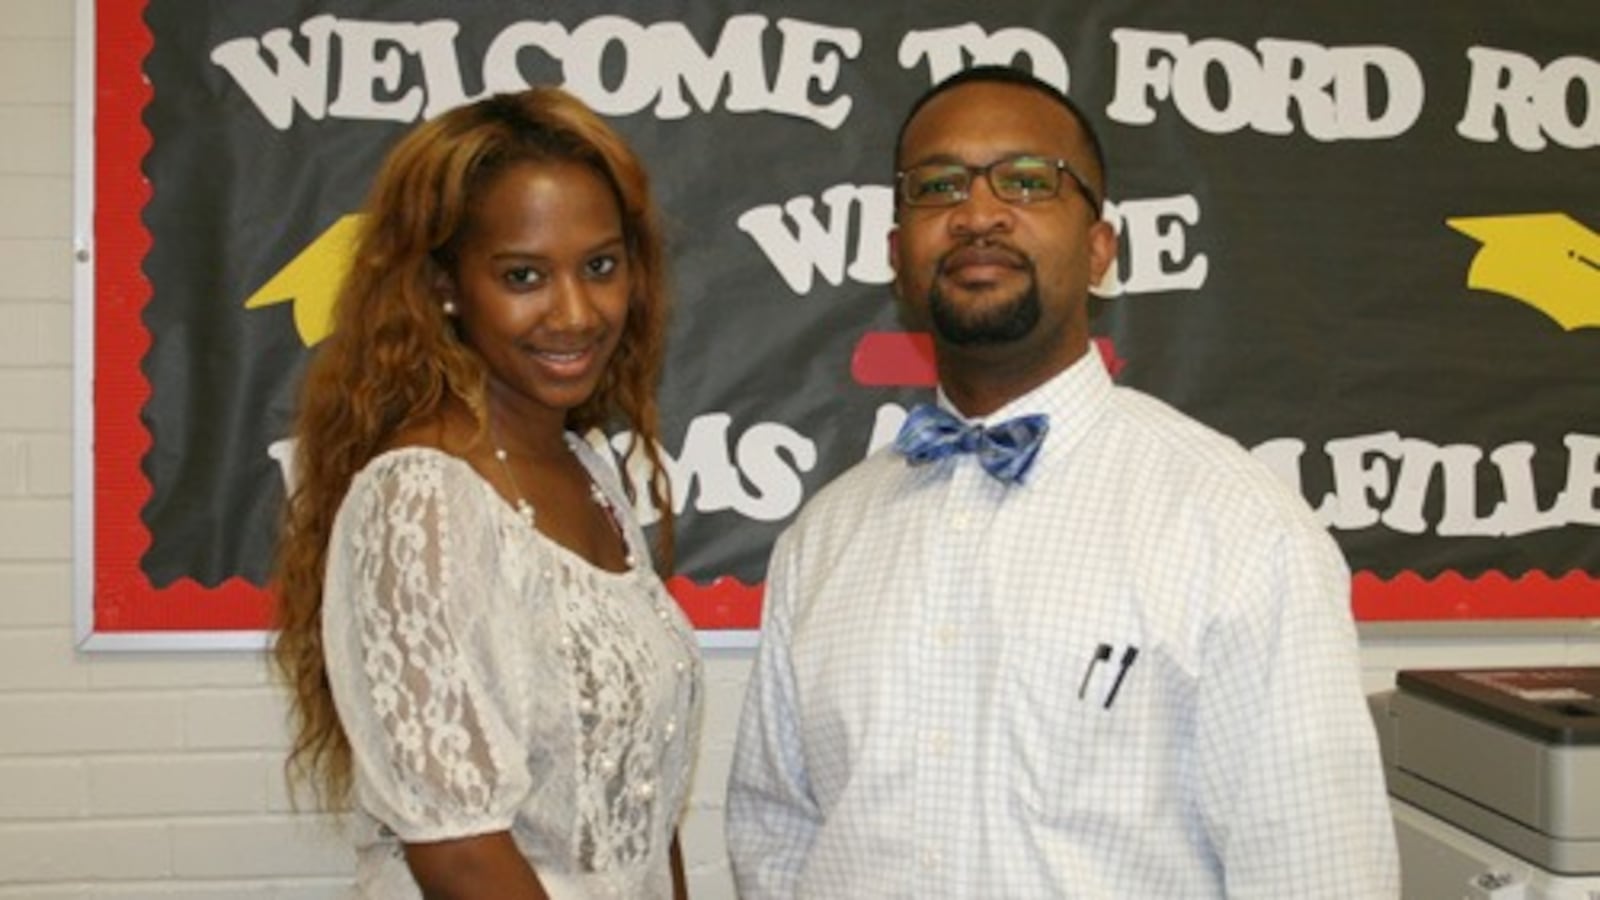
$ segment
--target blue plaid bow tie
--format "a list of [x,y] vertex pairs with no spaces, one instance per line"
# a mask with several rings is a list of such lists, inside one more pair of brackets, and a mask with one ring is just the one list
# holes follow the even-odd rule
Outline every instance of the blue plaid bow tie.
[[976,453],[980,464],[990,475],[1004,483],[1020,482],[1036,457],[1048,428],[1048,417],[1042,414],[1023,416],[985,427],[966,423],[937,405],[921,404],[911,410],[895,440],[894,447],[914,465],[921,465],[961,453]]

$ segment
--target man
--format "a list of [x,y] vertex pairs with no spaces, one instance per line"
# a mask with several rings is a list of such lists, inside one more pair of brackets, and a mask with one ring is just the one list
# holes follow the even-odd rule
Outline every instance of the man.
[[894,446],[874,454],[822,491],[776,544],[769,570],[762,643],[747,695],[729,788],[727,835],[738,885],[745,900],[799,897],[1371,898],[1397,896],[1397,859],[1375,742],[1362,694],[1344,561],[1305,505],[1236,444],[1149,397],[1112,384],[1088,336],[1087,292],[1116,256],[1116,235],[1099,214],[1106,168],[1088,123],[1060,92],[1015,70],[981,67],[939,84],[912,107],[897,144],[897,228],[890,243],[898,300],[934,336],[944,418],[914,409]]

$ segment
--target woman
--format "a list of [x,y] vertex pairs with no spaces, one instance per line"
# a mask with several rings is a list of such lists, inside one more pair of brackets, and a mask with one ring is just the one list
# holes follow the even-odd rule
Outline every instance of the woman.
[[634,436],[628,453],[663,521],[661,551],[670,553],[670,526],[653,391],[663,354],[665,295],[660,235],[644,169],[622,140],[580,102],[555,89],[535,89],[458,108],[416,128],[390,153],[375,181],[332,334],[310,365],[297,426],[296,479],[280,544],[281,629],[275,659],[293,690],[297,727],[289,767],[335,806],[355,800],[360,893],[370,897],[684,897],[675,826],[685,795],[697,722],[700,670],[692,632],[648,562],[648,547],[617,477],[578,435],[600,425],[624,425]]

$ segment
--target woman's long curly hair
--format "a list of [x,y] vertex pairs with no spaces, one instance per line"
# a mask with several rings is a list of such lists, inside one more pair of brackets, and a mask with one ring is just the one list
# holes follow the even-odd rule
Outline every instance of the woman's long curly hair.
[[459,340],[441,308],[440,285],[479,194],[497,173],[518,162],[565,161],[589,165],[610,183],[619,207],[632,282],[629,309],[622,337],[593,396],[566,416],[567,427],[580,432],[596,427],[625,426],[634,433],[628,461],[644,463],[648,496],[661,515],[657,548],[663,571],[670,565],[672,526],[667,483],[658,449],[659,416],[655,392],[664,354],[667,306],[661,232],[644,167],[622,139],[580,101],[555,88],[535,88],[459,107],[413,129],[389,152],[370,191],[349,272],[338,296],[333,332],[319,348],[306,373],[297,417],[293,486],[287,501],[275,563],[280,627],[273,653],[276,667],[291,690],[295,733],[286,766],[292,784],[308,784],[325,807],[346,807],[352,784],[351,749],[331,696],[322,641],[323,582],[334,517],[355,474],[403,429],[430,420],[453,397],[473,412],[481,434],[487,432],[487,370],[478,354]]

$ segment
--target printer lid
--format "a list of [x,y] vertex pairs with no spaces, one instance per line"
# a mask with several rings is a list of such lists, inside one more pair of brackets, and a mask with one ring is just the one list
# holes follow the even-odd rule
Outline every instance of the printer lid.
[[1395,680],[1398,688],[1488,720],[1553,745],[1600,745],[1600,668],[1552,667],[1544,668],[1439,670],[1400,670]]

